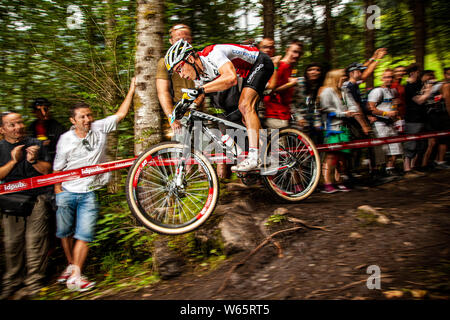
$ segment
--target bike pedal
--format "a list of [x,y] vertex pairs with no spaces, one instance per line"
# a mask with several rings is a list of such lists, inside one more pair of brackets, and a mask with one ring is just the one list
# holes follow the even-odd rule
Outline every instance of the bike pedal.
[[259,173],[261,170],[261,168],[256,168],[246,171],[241,171],[231,170],[231,171],[236,173],[238,176],[239,178],[239,174],[255,173]]

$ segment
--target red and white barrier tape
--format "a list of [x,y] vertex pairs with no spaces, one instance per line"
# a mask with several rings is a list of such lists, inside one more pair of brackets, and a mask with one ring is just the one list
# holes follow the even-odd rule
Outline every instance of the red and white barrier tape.
[[440,132],[431,132],[416,134],[404,135],[391,137],[370,139],[354,140],[354,141],[321,145],[315,146],[319,152],[333,151],[337,151],[346,149],[363,148],[372,147],[381,145],[386,144],[397,143],[409,141],[425,139],[442,137],[450,135],[450,131],[442,131]]
[[[51,185],[62,182],[74,180],[125,168],[130,167],[136,158],[114,161],[61,172],[44,175],[16,181],[0,184],[0,194],[6,194]],[[441,132],[432,132],[419,134],[407,135],[383,138],[358,140],[342,143],[327,144],[315,146],[319,152],[333,151],[337,151],[345,149],[364,148],[386,144],[417,140],[446,136],[450,135],[450,131],[443,131]],[[225,155],[210,155],[209,158],[212,162],[229,162]]]
[[4,194],[26,190],[34,188],[42,187],[62,182],[69,181],[103,173],[129,167],[133,164],[135,158],[130,159],[121,160],[89,166],[81,168],[65,171],[44,175],[21,180],[0,184],[0,194]]

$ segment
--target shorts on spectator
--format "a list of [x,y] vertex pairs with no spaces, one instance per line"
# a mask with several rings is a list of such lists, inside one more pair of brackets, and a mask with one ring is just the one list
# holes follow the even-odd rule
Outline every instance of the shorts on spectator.
[[[450,118],[447,112],[432,112],[427,115],[427,122],[425,126],[427,131],[442,131],[449,130],[450,128]],[[445,136],[447,137],[443,137],[437,138],[437,142],[440,144],[446,144],[450,143],[450,139],[449,136]]]
[[65,191],[56,194],[56,204],[58,208],[56,216],[57,224],[57,229],[56,236],[59,238],[66,238],[72,236],[76,239],[81,240],[86,242],[90,242],[94,240],[95,229],[98,213],[98,205],[95,193],[94,192],[82,193],[76,193]]
[[[324,138],[324,143],[327,144],[336,143],[347,142],[351,141],[351,134],[350,130],[346,127],[341,125],[340,129],[341,133],[335,133],[327,131],[324,132],[325,137]],[[351,153],[351,149],[343,149],[345,150],[340,150],[340,152],[347,153]]]
[[[382,138],[396,136],[398,135],[398,132],[394,129],[393,124],[388,124],[384,122],[380,121],[375,121],[374,124],[373,129],[374,127],[374,132],[377,138]],[[383,145],[383,151],[384,151],[386,155],[390,156],[395,155],[399,155],[403,154],[403,152],[402,147],[400,143],[394,143],[392,144],[387,144]]]
[[[416,141],[408,141],[403,144],[405,156],[409,158],[409,159],[413,159],[417,154],[420,154],[424,152],[426,147],[426,141],[422,140],[418,140]],[[414,134],[422,132],[424,128],[424,123],[406,122],[405,125],[405,133],[408,134]]]
[[289,125],[289,120],[285,120],[273,118],[266,118],[264,124],[266,128],[274,129],[278,129],[286,127]]

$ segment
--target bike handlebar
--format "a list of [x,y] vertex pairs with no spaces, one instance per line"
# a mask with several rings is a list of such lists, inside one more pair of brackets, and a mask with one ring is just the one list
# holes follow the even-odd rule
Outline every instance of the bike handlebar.
[[172,123],[176,120],[180,120],[188,110],[196,109],[198,105],[194,102],[189,101],[185,101],[185,99],[181,99],[176,105],[174,109],[170,118],[170,123]]

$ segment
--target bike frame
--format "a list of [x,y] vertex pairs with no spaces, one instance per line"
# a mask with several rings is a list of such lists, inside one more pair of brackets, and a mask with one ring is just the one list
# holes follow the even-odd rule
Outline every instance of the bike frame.
[[[192,148],[191,143],[191,134],[194,128],[196,120],[200,120],[202,126],[201,130],[208,138],[212,139],[215,144],[229,151],[230,152],[225,152],[225,157],[233,162],[237,160],[238,156],[233,149],[226,145],[217,135],[213,133],[211,129],[204,125],[203,126],[203,121],[207,120],[216,123],[220,123],[235,129],[242,130],[244,134],[247,134],[247,128],[234,122],[211,115],[197,110],[196,111],[194,106],[191,110],[187,118],[186,128],[187,130],[185,135],[183,138],[183,159],[186,159]],[[177,185],[180,186],[183,180],[183,173],[186,165],[184,160],[182,160],[178,168]],[[274,175],[277,171],[289,168],[285,166],[283,167],[276,167],[269,170],[257,171],[257,175]],[[231,153],[232,157],[229,157]]]
[[240,130],[247,134],[247,128],[243,126],[230,121],[195,110],[192,110],[188,116],[186,125],[187,129],[187,133],[184,137],[183,144],[185,147],[183,154],[185,156],[190,152],[191,146],[191,134],[193,131],[196,120],[200,120],[202,126],[201,130],[207,137],[211,139],[219,146],[231,152],[235,156],[229,160],[235,161],[238,155],[235,154],[234,150],[226,145],[217,135],[213,133],[211,129],[202,124],[204,120],[212,121],[215,123],[221,123],[229,127]]

